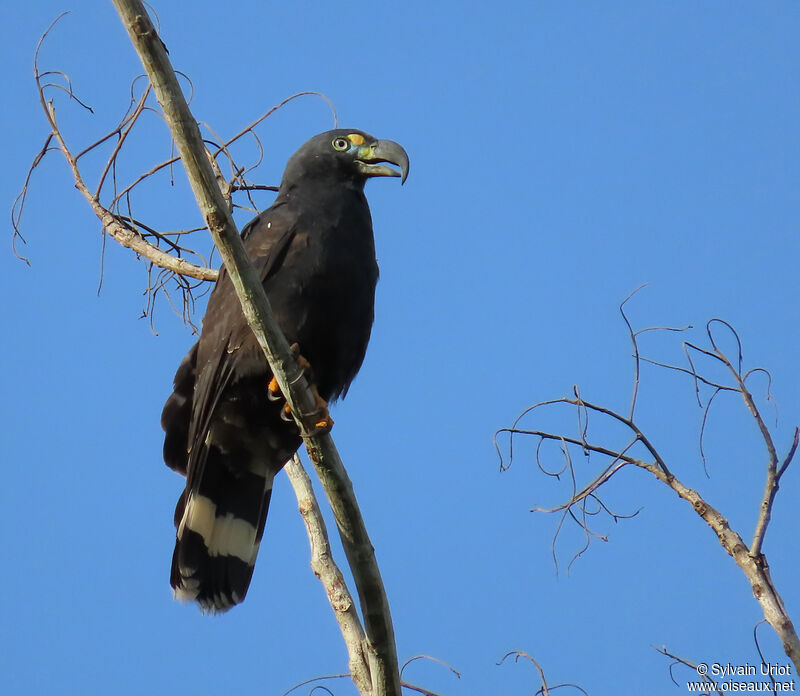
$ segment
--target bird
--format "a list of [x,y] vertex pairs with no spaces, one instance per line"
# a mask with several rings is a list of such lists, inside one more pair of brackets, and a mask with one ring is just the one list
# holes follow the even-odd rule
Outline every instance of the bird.
[[[245,318],[228,273],[222,268],[209,299],[198,340],[181,362],[175,375],[173,391],[162,410],[161,424],[165,433],[163,452],[165,465],[187,478],[174,513],[176,536],[169,581],[176,599],[195,602],[204,614],[219,614],[242,602],[249,588],[265,525],[274,478],[303,442],[297,426],[286,414],[269,366]],[[274,202],[246,225],[241,234],[246,251],[259,274],[278,325],[293,348],[323,404],[344,396],[363,363],[374,319],[374,297],[379,274],[370,212],[364,189],[367,180],[374,177],[399,177],[404,184],[409,170],[409,156],[397,142],[377,139],[360,129],[335,129],[312,137],[289,158]]]

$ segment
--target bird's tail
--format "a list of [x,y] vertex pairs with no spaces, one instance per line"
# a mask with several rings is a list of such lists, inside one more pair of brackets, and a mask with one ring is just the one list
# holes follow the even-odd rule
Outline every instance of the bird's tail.
[[266,466],[234,471],[209,457],[202,469],[199,485],[187,486],[180,498],[175,511],[176,541],[171,570],[171,583],[176,599],[197,602],[205,613],[220,613],[243,601],[249,586],[265,524],[274,475]]
[[162,422],[166,432],[164,451],[165,460],[170,467],[186,476],[186,484],[175,510],[176,543],[171,566],[170,582],[177,599],[197,602],[205,613],[220,613],[243,601],[248,590],[264,529],[274,477],[302,442],[295,424],[281,419],[282,403],[269,399],[260,361],[249,367],[251,375],[233,380],[235,362],[227,354],[224,345],[216,368],[204,357],[205,371],[198,381],[194,380],[200,353],[194,348],[178,370],[174,392],[165,405]]

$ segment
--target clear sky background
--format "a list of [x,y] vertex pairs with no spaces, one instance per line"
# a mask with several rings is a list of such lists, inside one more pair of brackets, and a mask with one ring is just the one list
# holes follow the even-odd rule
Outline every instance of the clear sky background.
[[[565,571],[583,538],[568,527],[555,546],[561,569],[556,573],[550,548],[558,519],[528,510],[560,502],[569,489],[536,472],[530,446],[501,474],[492,435],[534,401],[568,395],[578,383],[585,398],[625,411],[631,397],[631,345],[617,306],[637,285],[650,284],[628,305],[635,326],[695,324],[720,316],[739,329],[747,367],[762,365],[772,372],[774,405],[760,401],[783,454],[800,419],[800,40],[800,4],[788,1],[323,3],[203,2],[154,2],[174,66],[192,78],[194,115],[227,138],[292,92],[318,89],[336,103],[340,122],[404,144],[412,159],[409,181],[373,180],[368,186],[381,268],[375,328],[366,362],[347,399],[334,409],[334,437],[354,481],[390,597],[401,661],[424,652],[454,666],[461,680],[434,663],[414,662],[405,678],[444,694],[531,694],[539,684],[530,664],[496,664],[508,650],[525,650],[539,659],[551,683],[575,682],[592,694],[685,694],[686,670],[673,685],[655,643],[696,662],[758,663],[752,630],[762,615],[743,576],[691,508],[639,471],[624,472],[606,492],[615,511],[640,515],[618,523],[598,518],[596,530],[607,535]],[[172,601],[168,573],[174,538],[172,513],[184,481],[161,463],[160,411],[192,334],[162,300],[151,327],[141,316],[147,267],[108,240],[99,295],[103,241],[98,222],[75,189],[62,158],[54,152],[35,173],[22,222],[30,268],[12,256],[10,225],[1,259],[3,484],[0,488],[0,692],[11,694],[280,694],[304,679],[346,671],[346,653],[320,584],[308,568],[308,546],[290,486],[279,476],[254,579],[246,603],[220,618]],[[72,9],[42,49],[42,68],[66,71],[94,116],[57,95],[58,116],[76,150],[108,131],[127,107],[130,81],[142,68],[110,3],[42,1],[2,9],[3,151],[0,203],[8,210],[48,132],[31,76],[37,38],[61,10]],[[721,397],[708,418],[706,478],[697,445],[701,416],[689,377],[647,367],[640,388],[641,425],[682,481],[704,493],[750,540],[767,461],[754,426],[734,397]],[[800,622],[800,545],[797,532],[800,460],[783,481],[765,548],[789,613]],[[272,116],[259,131],[266,152],[259,183],[277,184],[287,157],[310,136],[333,126],[329,108],[307,96]],[[162,228],[195,226],[199,219],[178,169],[142,191],[139,210]],[[152,115],[120,171],[122,181],[170,156],[168,135]],[[652,358],[681,363],[681,339],[703,341],[698,328],[687,336],[647,334],[641,347]],[[567,412],[527,422],[574,434],[575,414]],[[768,661],[787,663],[769,627],[758,633]],[[581,482],[601,469],[576,457]],[[346,679],[327,684],[336,695],[355,693]]]

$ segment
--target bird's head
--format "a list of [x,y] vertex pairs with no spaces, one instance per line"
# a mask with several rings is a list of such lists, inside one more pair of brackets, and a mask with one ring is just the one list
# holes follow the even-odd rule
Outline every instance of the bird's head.
[[[388,140],[380,140],[362,131],[354,129],[335,129],[318,135],[310,139],[290,158],[285,171],[282,186],[306,178],[325,179],[331,177],[344,181],[350,180],[363,186],[366,179],[373,177],[400,177],[403,184],[406,180],[409,169],[409,159],[405,150],[398,143]],[[399,168],[395,169],[390,164]]]

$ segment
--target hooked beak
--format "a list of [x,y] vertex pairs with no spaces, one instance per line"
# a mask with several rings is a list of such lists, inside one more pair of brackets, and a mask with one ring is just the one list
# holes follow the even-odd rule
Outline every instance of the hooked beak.
[[[359,171],[366,177],[384,176],[391,177],[401,177],[401,184],[405,182],[409,169],[409,159],[405,150],[398,143],[388,140],[379,140],[371,144],[365,144],[360,147],[356,161]],[[400,168],[399,172],[383,163],[393,164]]]

